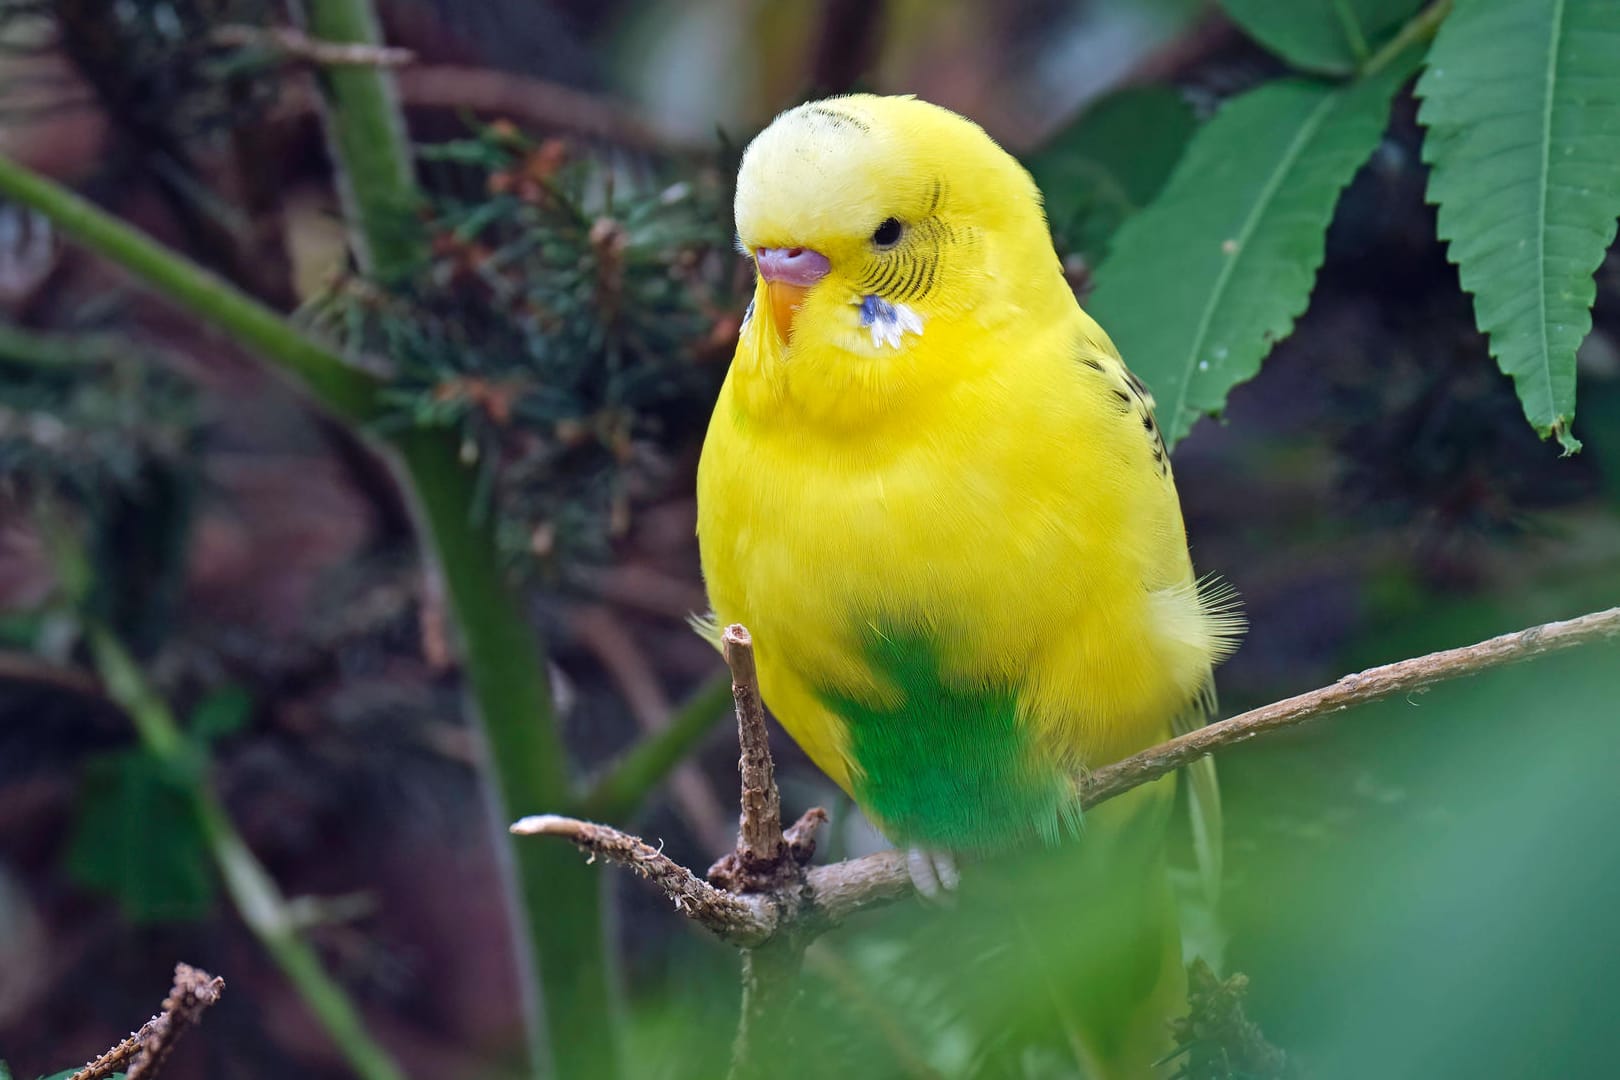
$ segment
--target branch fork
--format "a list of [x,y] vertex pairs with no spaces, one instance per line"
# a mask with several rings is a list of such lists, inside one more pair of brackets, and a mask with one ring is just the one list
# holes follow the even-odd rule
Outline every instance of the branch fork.
[[829,820],[825,809],[811,808],[786,830],[782,828],[780,803],[750,635],[742,625],[732,625],[722,633],[722,652],[732,673],[732,691],[738,723],[740,746],[741,810],[736,848],[719,859],[702,879],[641,839],[608,826],[557,815],[535,815],[512,824],[513,834],[558,836],[570,840],[594,861],[598,856],[632,869],[667,893],[679,911],[731,943],[746,948],[760,947],[788,928],[809,927],[818,923],[816,872],[811,870],[816,831]]
[[[811,868],[815,831],[828,817],[817,807],[784,832],[780,826],[780,804],[759,695],[751,640],[745,628],[731,625],[722,636],[723,651],[731,669],[741,745],[742,809],[737,848],[711,867],[706,881],[642,840],[611,827],[552,814],[525,818],[510,826],[515,834],[561,836],[591,855],[629,866],[661,888],[683,914],[739,948],[756,949],[780,937],[803,944],[856,912],[903,898],[913,891],[904,855],[893,851]],[[1225,748],[1341,712],[1353,706],[1575,646],[1620,637],[1620,607],[1544,624],[1470,645],[1384,665],[1343,677],[1332,685],[1279,701],[1204,727],[1087,774],[1077,785],[1081,805],[1089,808]]]

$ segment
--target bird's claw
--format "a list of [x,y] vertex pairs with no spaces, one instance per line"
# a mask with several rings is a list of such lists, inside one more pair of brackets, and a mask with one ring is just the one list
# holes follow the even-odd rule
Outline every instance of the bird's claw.
[[911,848],[906,852],[906,863],[909,876],[917,893],[925,900],[937,903],[947,903],[960,885],[961,876],[953,856],[947,851],[937,849]]

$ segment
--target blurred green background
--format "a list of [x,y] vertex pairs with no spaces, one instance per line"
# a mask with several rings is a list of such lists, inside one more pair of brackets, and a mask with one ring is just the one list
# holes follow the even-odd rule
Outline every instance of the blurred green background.
[[[914,93],[970,115],[1029,164],[1045,190],[1059,254],[1085,303],[1122,227],[1149,207],[1220,104],[1306,69],[1346,78],[1335,40],[1266,40],[1266,4],[1153,0],[850,3],[383,0],[377,6],[385,39],[417,54],[397,75],[424,200],[409,216],[417,261],[397,279],[353,268],[308,65],[251,32],[284,19],[270,2],[0,3],[0,153],[55,179],[390,375],[367,436],[449,431],[486,562],[546,651],[504,659],[548,672],[566,779],[583,788],[693,699],[691,752],[653,788],[615,806],[620,821],[699,870],[733,842],[736,744],[715,692],[720,662],[685,622],[704,607],[692,527],[695,456],[751,280],[730,245],[729,182],[741,146],[780,109],[849,88]],[[286,897],[298,931],[383,1052],[412,1078],[523,1076],[522,945],[502,887],[499,808],[479,778],[486,737],[472,722],[452,606],[461,584],[424,561],[413,518],[420,493],[352,427],[311,407],[240,344],[155,299],[30,209],[3,203],[0,218],[0,1056],[21,1079],[88,1061],[155,1010],[177,959],[223,974],[229,989],[164,1077],[342,1077],[356,1074],[220,880],[217,839],[194,799],[205,788]],[[1216,420],[1198,422],[1174,453],[1195,564],[1234,583],[1252,629],[1218,677],[1226,715],[1327,683],[1345,672],[1620,603],[1620,259],[1599,267],[1592,331],[1578,350],[1580,455],[1538,438],[1491,354],[1437,235],[1411,87],[1396,92],[1388,126],[1334,208],[1308,310]],[[1248,1015],[1313,1077],[1607,1076],[1607,1020],[1619,1005],[1620,646],[1611,642],[1360,709],[1227,755],[1226,968],[1249,977]],[[783,1076],[1077,1076],[1043,982],[1003,957],[1006,893],[1058,889],[1042,868],[1014,862],[955,912],[904,905],[860,917],[810,950],[802,1041]],[[721,1077],[737,1017],[737,959],[629,874],[592,866],[606,890],[607,1019],[629,1077]],[[876,850],[883,841],[785,738],[776,742],[786,812],[828,806],[827,859]],[[1034,939],[1064,942],[1100,909],[1078,902],[1029,915]],[[134,734],[143,693],[184,733],[167,758]],[[1394,34],[1422,4],[1357,2],[1369,37]],[[1149,311],[1197,273],[1167,242],[1164,292],[1136,296]],[[134,691],[97,637],[98,627],[133,658]]]

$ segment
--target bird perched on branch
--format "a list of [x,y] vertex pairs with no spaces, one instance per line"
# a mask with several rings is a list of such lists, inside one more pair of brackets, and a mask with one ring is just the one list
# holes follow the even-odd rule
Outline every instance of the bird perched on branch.
[[[701,562],[717,623],[744,622],[753,633],[763,697],[788,732],[896,843],[911,849],[912,877],[924,891],[955,883],[955,855],[1071,841],[1110,868],[1159,930],[1167,922],[1162,844],[1174,780],[1148,785],[1079,818],[1074,778],[1203,722],[1212,701],[1211,668],[1233,648],[1243,626],[1229,593],[1194,576],[1172,472],[1149,394],[1067,286],[1032,178],[973,122],[915,98],[857,95],[804,104],[779,116],[745,151],[735,196],[739,244],[757,265],[757,288],[704,445],[698,483]],[[1154,1007],[1079,1018],[1093,1073],[1144,1077],[1168,1046],[1162,1023],[1181,982],[1179,956],[1153,956],[1138,997]],[[1206,873],[1219,876],[1219,806],[1212,762],[1190,776],[1195,845]],[[1176,951],[1172,932],[1149,934],[1159,952]]]

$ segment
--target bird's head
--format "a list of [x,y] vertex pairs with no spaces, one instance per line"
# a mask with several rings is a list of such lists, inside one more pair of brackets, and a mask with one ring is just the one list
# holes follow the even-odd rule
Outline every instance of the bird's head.
[[735,207],[739,244],[757,268],[756,293],[738,355],[779,370],[765,374],[783,392],[814,412],[854,416],[896,403],[897,396],[960,378],[984,351],[970,348],[979,337],[1021,317],[1034,317],[1061,295],[1072,305],[1051,243],[1037,190],[1027,172],[977,125],[950,111],[913,98],[855,95],[804,104],[780,115],[746,149],[739,172]]

